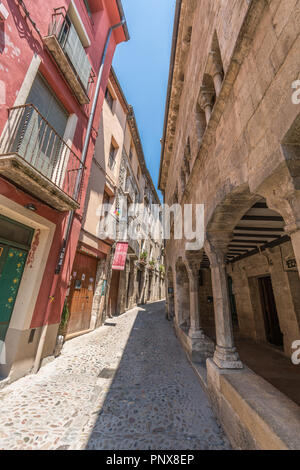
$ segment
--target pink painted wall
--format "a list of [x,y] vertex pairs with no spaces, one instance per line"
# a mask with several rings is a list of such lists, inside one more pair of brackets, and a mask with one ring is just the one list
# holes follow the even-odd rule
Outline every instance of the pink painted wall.
[[[42,41],[38,34],[25,16],[22,10],[15,0],[3,0],[4,5],[10,13],[8,20],[0,25],[0,136],[7,120],[8,109],[13,106],[34,54],[40,55],[41,61],[40,71],[70,114],[74,113],[79,117],[73,143],[73,150],[80,158],[84,140],[88,118],[95,89],[95,84],[90,91],[91,105],[80,106],[72,94],[68,86],[62,77],[57,66],[49,54],[44,48]],[[74,221],[63,268],[60,275],[54,275],[55,268],[62,242],[67,219],[69,213],[60,213],[37,201],[34,202],[38,209],[38,214],[55,223],[57,227],[38,297],[31,327],[38,327],[45,323],[54,324],[59,322],[76,251],[81,225],[81,221],[95,141],[97,135],[95,129],[98,129],[107,81],[115,49],[118,43],[125,40],[124,29],[120,28],[112,36],[108,50],[97,110],[93,126],[93,131],[86,162],[87,169],[84,175],[82,190],[81,207],[77,212]],[[111,25],[119,22],[120,18],[115,0],[90,0],[93,13],[93,24],[86,11],[83,0],[74,0],[92,44],[86,50],[93,68],[97,75],[108,30]],[[46,37],[54,8],[67,7],[71,0],[23,0],[32,19],[36,24],[42,35]],[[0,193],[24,206],[28,202],[34,201],[33,197],[28,195],[0,177]],[[50,297],[55,299],[50,303]]]

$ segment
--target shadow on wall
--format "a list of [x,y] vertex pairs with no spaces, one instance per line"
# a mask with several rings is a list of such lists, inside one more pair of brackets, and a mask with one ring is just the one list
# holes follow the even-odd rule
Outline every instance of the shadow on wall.
[[[164,301],[141,307],[133,326],[120,363],[102,408],[97,417],[86,449],[123,450],[137,449],[141,450],[158,449],[187,449],[204,446],[208,436],[206,427],[214,428],[212,413],[205,395],[176,337],[171,323],[165,319]],[[101,378],[111,377],[116,371],[105,369],[99,374]],[[206,424],[201,431],[201,417],[204,413]],[[199,396],[199,401],[192,398]]]
[[[33,25],[27,20],[23,16],[21,8],[18,6],[14,0],[7,0],[8,6],[13,18],[16,27],[20,38],[25,40],[33,52],[39,55],[42,53],[42,48],[38,40],[34,37],[38,35],[38,34],[34,29]],[[51,21],[51,15],[49,18],[49,24]],[[34,18],[31,19],[34,21]]]

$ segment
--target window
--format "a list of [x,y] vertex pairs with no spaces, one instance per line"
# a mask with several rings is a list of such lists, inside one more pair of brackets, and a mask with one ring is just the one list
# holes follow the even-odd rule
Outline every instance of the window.
[[88,45],[89,38],[83,33],[80,35],[78,31],[82,29],[80,28],[76,29],[76,22],[72,13],[72,8],[66,17],[64,25],[60,33],[59,41],[64,51],[75,70],[76,74],[85,90],[87,91],[92,70],[92,67],[86,52],[85,49]]
[[[52,178],[58,178],[58,180],[63,180],[63,175],[56,172],[62,171],[62,167],[59,168],[60,162],[65,161],[63,140],[69,116],[64,108],[43,78],[38,74],[35,79],[26,101],[28,105],[28,113],[24,114],[21,120],[17,131],[14,146],[15,150],[26,159],[46,177],[54,181]],[[33,105],[38,111],[37,113],[34,108],[29,105]]]
[[107,87],[105,95],[105,98],[109,107],[111,110],[112,111],[113,111],[114,99],[111,93],[110,92],[109,88]]
[[140,177],[140,168],[138,165],[137,172],[137,178],[139,181]]
[[27,104],[33,104],[39,111],[42,115],[56,131],[59,135],[63,138],[67,124],[68,118],[68,114],[60,102],[54,94],[46,82],[40,74],[38,74],[35,79],[29,94],[26,101]]
[[129,158],[132,162],[133,153],[133,149],[131,144],[129,154]]
[[115,161],[116,153],[116,149],[113,144],[111,144],[109,156],[109,160],[108,165],[111,170],[113,170],[115,166],[116,160]]

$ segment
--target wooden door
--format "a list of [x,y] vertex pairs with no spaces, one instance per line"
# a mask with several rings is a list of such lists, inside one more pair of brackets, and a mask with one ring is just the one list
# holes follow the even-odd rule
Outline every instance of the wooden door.
[[94,293],[97,268],[97,259],[78,252],[76,255],[73,268],[71,285],[70,290],[70,294],[68,300],[68,304],[70,315],[68,323],[67,334],[71,334],[87,330],[90,328],[91,317]]
[[0,340],[4,341],[14,307],[18,292],[26,262],[28,251],[20,249],[4,244],[0,244]]
[[271,276],[266,276],[268,277],[259,278],[259,282],[261,298],[263,314],[266,334],[266,338],[268,342],[274,345],[282,347],[283,345],[283,335],[281,331],[278,316],[272,285]]
[[114,270],[113,269],[111,279],[109,295],[108,306],[108,315],[113,316],[117,314],[118,300],[119,285],[120,275],[120,271]]
[[128,281],[127,290],[126,305],[126,309],[128,309],[129,308],[130,300],[131,281],[132,277],[132,273],[130,272],[129,272]]

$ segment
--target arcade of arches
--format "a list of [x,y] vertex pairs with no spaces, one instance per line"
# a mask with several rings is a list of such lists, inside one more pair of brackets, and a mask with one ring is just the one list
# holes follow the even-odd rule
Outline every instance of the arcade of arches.
[[[205,364],[207,361],[207,371],[217,366],[219,370],[236,370],[254,372],[299,406],[300,372],[291,362],[292,348],[293,342],[300,339],[300,286],[298,265],[299,253],[298,240],[287,232],[286,224],[281,214],[268,206],[266,200],[261,197],[254,197],[249,208],[244,211],[237,223],[231,226],[228,211],[222,209],[211,222],[212,230],[207,232],[203,250],[196,252],[185,252],[178,257],[174,265],[168,265],[167,286],[167,306],[169,318],[174,318],[176,332],[188,354],[198,369],[206,372]],[[200,377],[210,393],[209,378]],[[217,231],[217,223],[222,227],[222,231]],[[223,230],[226,218],[227,229]],[[237,212],[242,213],[240,204]],[[236,212],[232,209],[233,219]]]
[[159,189],[163,192],[165,204],[171,205],[204,204],[204,245],[199,252],[186,251],[186,240],[172,236],[166,243],[166,268],[168,284],[167,304],[170,318],[173,313],[175,329],[211,399],[213,407],[233,446],[244,449],[300,449],[300,366],[292,362],[294,346],[300,339],[300,110],[292,98],[293,86],[299,78],[300,22],[295,28],[295,10],[299,11],[300,1],[292,2],[295,8],[287,9],[285,0],[237,2],[233,0],[214,2],[178,0],[176,12],[159,181]]

